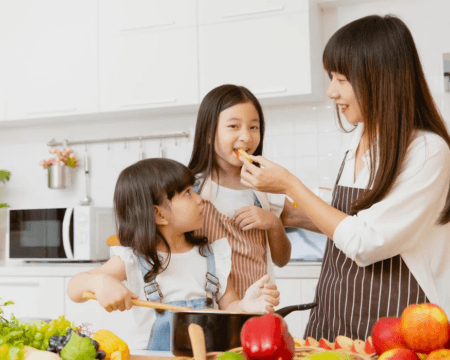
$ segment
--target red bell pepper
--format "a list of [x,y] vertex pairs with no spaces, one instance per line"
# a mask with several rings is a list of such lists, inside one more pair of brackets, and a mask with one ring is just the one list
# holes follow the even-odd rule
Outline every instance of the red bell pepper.
[[265,359],[288,360],[293,357],[295,350],[295,345],[292,336],[289,334],[288,329],[282,318],[269,312],[263,316],[252,318],[246,321],[241,331],[241,344],[246,355],[249,360],[254,359]]

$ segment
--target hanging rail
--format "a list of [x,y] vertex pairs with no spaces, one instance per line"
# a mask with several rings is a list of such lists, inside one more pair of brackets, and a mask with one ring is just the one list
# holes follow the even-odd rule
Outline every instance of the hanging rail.
[[61,142],[58,142],[54,139],[47,143],[47,145],[52,147],[64,145],[64,146],[75,145],[84,145],[98,143],[124,142],[134,141],[149,140],[156,139],[179,138],[189,138],[189,131],[184,131],[186,132],[160,135],[140,136],[129,137],[113,138],[101,139],[91,140],[87,140],[69,141],[65,140]]

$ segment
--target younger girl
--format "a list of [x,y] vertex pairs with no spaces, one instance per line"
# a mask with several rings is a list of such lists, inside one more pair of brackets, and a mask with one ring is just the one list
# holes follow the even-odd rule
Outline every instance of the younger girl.
[[205,97],[200,105],[197,121],[192,155],[188,167],[199,177],[196,189],[206,201],[203,228],[196,232],[196,235],[206,236],[211,243],[226,236],[231,246],[233,266],[231,272],[231,280],[240,298],[244,296],[245,292],[250,285],[267,273],[274,279],[272,261],[281,268],[290,261],[291,246],[279,217],[286,197],[278,195],[277,204],[269,202],[267,194],[247,188],[240,183],[240,174],[242,163],[236,154],[237,149],[244,149],[248,154],[262,155],[264,131],[264,116],[259,102],[251,92],[244,87],[233,85],[222,85],[210,91]]
[[231,251],[226,237],[209,246],[206,237],[198,238],[193,236],[192,231],[202,226],[203,199],[192,190],[195,179],[193,173],[183,165],[173,160],[156,158],[139,161],[123,170],[118,179],[115,190],[114,203],[119,238],[122,246],[113,246],[112,251],[115,255],[101,267],[78,275],[71,280],[68,286],[68,295],[74,302],[83,302],[82,294],[86,291],[94,292],[99,303],[108,311],[132,309],[136,327],[135,336],[127,341],[132,349],[170,350],[170,311],[159,313],[152,309],[132,307],[131,299],[138,298],[197,309],[216,308],[238,311],[259,312],[273,311],[273,307],[279,304],[276,286],[268,283],[269,277],[265,276],[254,283],[240,301],[228,278],[231,266]]

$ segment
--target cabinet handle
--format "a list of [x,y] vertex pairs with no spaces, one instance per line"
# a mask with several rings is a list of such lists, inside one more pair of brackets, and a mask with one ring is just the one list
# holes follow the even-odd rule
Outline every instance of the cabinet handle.
[[138,31],[150,29],[158,27],[173,25],[175,24],[175,21],[169,21],[163,23],[155,24],[142,27],[124,28],[119,30],[119,32],[125,32]]
[[0,286],[40,286],[40,283],[36,282],[0,282]]
[[77,111],[77,108],[71,108],[69,109],[64,109],[48,111],[44,111],[28,112],[26,114],[27,116],[40,115],[50,114],[63,113],[72,113]]
[[140,103],[136,103],[122,104],[121,107],[132,107],[148,105],[160,104],[169,103],[173,103],[177,101],[177,99],[173,98],[169,98],[167,99],[158,99],[153,101]]
[[248,11],[242,11],[238,13],[232,14],[223,15],[222,18],[229,18],[243,16],[271,12],[279,11],[284,10],[285,7],[284,6],[280,6],[280,7],[269,8],[260,10]]
[[279,87],[281,88],[264,89],[253,91],[253,94],[258,95],[264,94],[279,93],[284,92],[288,89],[284,88]]

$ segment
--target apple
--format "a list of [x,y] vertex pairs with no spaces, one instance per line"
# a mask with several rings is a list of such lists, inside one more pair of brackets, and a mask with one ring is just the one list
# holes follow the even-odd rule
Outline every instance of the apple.
[[396,348],[402,348],[409,349],[407,344],[403,337],[401,329],[401,318],[395,317],[382,317],[373,325],[371,335],[375,352],[379,355],[389,350]]
[[357,339],[358,340],[354,340],[353,343],[351,350],[352,352],[364,355],[366,354],[364,349],[365,347],[365,343],[363,340]]
[[374,353],[375,353],[375,348],[374,350],[372,338],[373,337],[369,336],[366,341],[365,344],[364,349],[366,354],[370,355]]
[[427,356],[427,360],[435,360],[446,359],[450,359],[450,349],[441,349],[433,351]]
[[353,344],[353,340],[345,336],[340,335],[336,337],[335,342],[335,349],[342,349],[350,352]]
[[312,337],[307,337],[306,341],[305,342],[305,346],[309,346],[318,347],[319,343],[317,340]]
[[330,342],[324,338],[321,338],[319,342],[319,347],[327,350],[331,350],[335,348],[334,347],[333,343]]
[[304,339],[300,338],[293,337],[295,338],[293,338],[294,342],[294,343],[296,347],[305,346],[306,341]]
[[450,339],[450,328],[448,320],[442,308],[434,304],[427,303],[421,304],[413,304],[404,309],[401,318],[401,330],[403,337],[410,348],[414,351],[427,354],[438,349],[444,348]]
[[394,348],[382,353],[378,359],[379,360],[420,360],[418,356],[412,351],[408,349],[400,348]]

